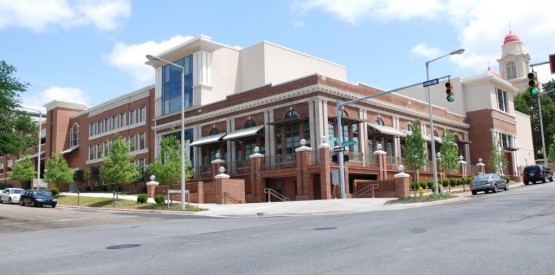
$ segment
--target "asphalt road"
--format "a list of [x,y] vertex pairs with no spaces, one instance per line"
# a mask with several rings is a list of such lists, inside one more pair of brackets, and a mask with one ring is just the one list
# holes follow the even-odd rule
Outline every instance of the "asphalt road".
[[[82,224],[78,227],[64,226],[59,228],[0,234],[0,261],[3,274],[321,274],[553,274],[555,269],[553,258],[555,254],[555,182],[514,188],[507,192],[473,196],[461,201],[405,210],[375,212],[359,214],[298,217],[268,217],[229,219],[195,219],[180,215],[165,216],[124,214],[107,212],[98,213],[100,223]],[[71,210],[76,213],[74,217],[88,217],[86,212]],[[57,210],[27,208],[34,211]],[[1,223],[1,232],[6,224]]]

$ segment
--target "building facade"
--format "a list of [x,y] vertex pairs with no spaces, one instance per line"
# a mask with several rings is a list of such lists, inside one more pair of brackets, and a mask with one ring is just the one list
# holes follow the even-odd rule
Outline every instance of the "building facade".
[[[333,195],[330,172],[338,167],[332,160],[339,133],[349,144],[345,152],[349,157],[346,167],[347,194],[353,194],[358,180],[370,181],[392,179],[403,159],[404,138],[413,131],[411,123],[417,119],[422,121],[421,127],[429,149],[434,145],[439,150],[443,133],[448,131],[455,135],[460,154],[468,163],[464,170],[473,171],[478,158],[486,162],[493,138],[498,136],[510,162],[507,174],[517,177],[531,143],[531,132],[528,117],[515,111],[512,99],[519,90],[514,84],[492,72],[472,77],[451,79],[457,93],[455,103],[446,103],[438,86],[431,92],[442,96],[432,97],[435,132],[430,131],[427,99],[423,88],[413,88],[362,101],[341,109],[343,129],[337,129],[337,103],[384,92],[372,86],[346,82],[346,67],[265,41],[242,49],[214,42],[208,36],[200,36],[156,56],[180,66],[154,60],[145,63],[154,68],[155,84],[90,108],[69,102],[54,101],[46,104],[47,118],[43,125],[46,132],[41,155],[35,147],[16,156],[1,157],[0,181],[7,181],[8,164],[29,153],[34,160],[42,156],[42,164],[52,153],[63,153],[73,170],[83,170],[89,167],[100,167],[114,137],[118,134],[128,141],[136,163],[141,166],[154,162],[162,138],[168,135],[181,136],[181,99],[185,104],[185,131],[186,153],[195,167],[195,177],[188,182],[191,190],[199,189],[200,183],[210,182],[216,173],[215,167],[224,166],[231,178],[244,180],[246,201],[264,201],[263,188],[270,188],[290,199],[327,199]],[[432,178],[431,163],[418,177],[425,180]],[[460,171],[451,171],[449,176],[463,177]],[[180,67],[185,71],[183,84]],[[185,95],[181,98],[182,84]],[[507,43],[521,43],[513,40]]]

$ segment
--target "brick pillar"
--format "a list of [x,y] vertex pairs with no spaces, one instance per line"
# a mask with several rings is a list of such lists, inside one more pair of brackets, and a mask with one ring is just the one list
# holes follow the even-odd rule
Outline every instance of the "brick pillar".
[[377,158],[378,162],[378,169],[379,167],[378,176],[378,180],[382,180],[386,179],[387,171],[386,155],[387,153],[385,151],[381,150],[377,150],[373,153],[376,158]]
[[216,159],[211,162],[212,168],[212,177],[214,177],[219,174],[218,169],[219,171],[219,167],[224,166],[222,165],[226,162],[224,160],[220,159]]
[[261,202],[265,201],[264,190],[265,185],[262,181],[261,172],[263,168],[262,165],[262,161],[265,156],[259,153],[255,146],[255,153],[250,156],[250,182],[251,198],[253,202]]
[[147,194],[149,198],[153,198],[153,197],[155,194],[155,190],[159,183],[155,181],[151,181],[146,183],[147,189]]
[[403,172],[401,172],[394,175],[395,185],[395,195],[398,197],[406,197],[410,195],[410,175]]
[[479,174],[484,174],[485,172],[485,164],[480,162],[481,163],[476,164],[478,168],[479,172]]
[[204,203],[204,183],[201,181],[199,181],[197,185],[197,189],[198,199],[197,203],[201,204]]
[[327,143],[323,143],[326,141],[325,136],[322,141],[324,141],[318,147],[319,157],[320,177],[320,181],[321,199],[332,199],[331,192],[331,156],[330,147]]
[[303,144],[303,140],[301,140],[301,147],[295,149],[297,166],[296,168],[297,174],[297,193],[296,200],[307,200],[313,198],[313,193],[312,179],[310,174],[308,171],[308,167],[310,163],[311,157],[312,148],[308,147]]

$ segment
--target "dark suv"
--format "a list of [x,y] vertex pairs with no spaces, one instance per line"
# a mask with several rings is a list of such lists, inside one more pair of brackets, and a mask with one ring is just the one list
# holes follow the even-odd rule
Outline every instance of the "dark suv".
[[553,174],[550,168],[542,165],[529,165],[531,166],[527,166],[524,168],[523,177],[524,177],[523,181],[526,186],[530,183],[536,183],[537,181],[541,181],[545,184],[548,180],[552,182],[553,180]]

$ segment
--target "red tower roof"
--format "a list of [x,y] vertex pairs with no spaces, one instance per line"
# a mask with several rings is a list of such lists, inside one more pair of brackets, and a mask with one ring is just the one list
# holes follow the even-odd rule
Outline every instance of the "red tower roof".
[[506,43],[516,42],[520,42],[520,40],[518,36],[517,35],[510,32],[504,39],[504,44],[502,45],[508,44]]

